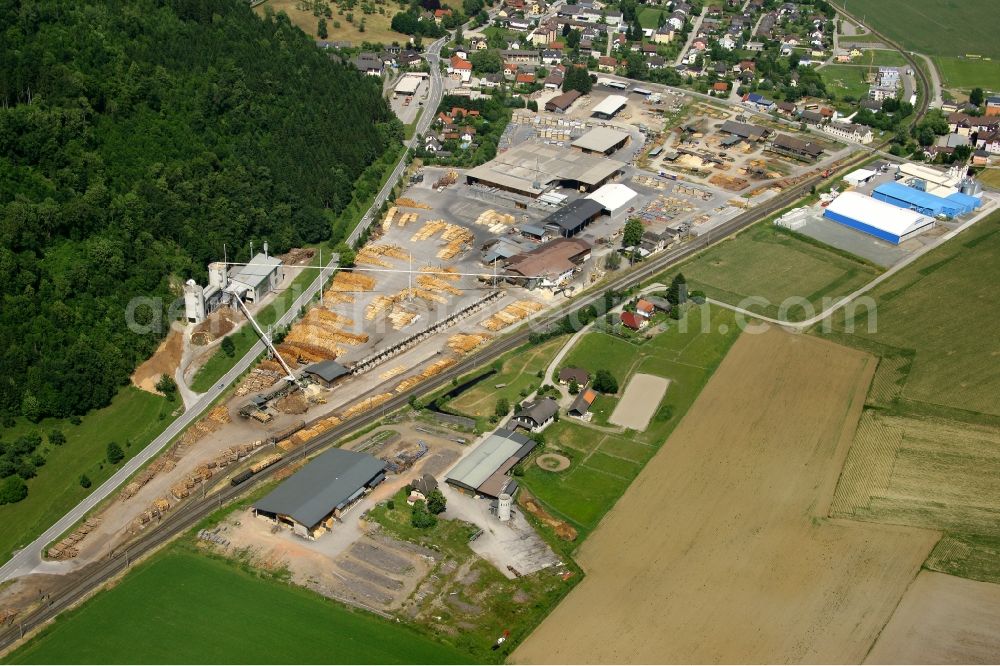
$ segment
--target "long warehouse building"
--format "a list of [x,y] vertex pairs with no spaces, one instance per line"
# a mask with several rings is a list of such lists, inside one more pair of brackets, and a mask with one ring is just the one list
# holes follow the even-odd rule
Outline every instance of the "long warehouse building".
[[824,217],[853,229],[863,232],[880,239],[894,244],[898,244],[925,231],[934,225],[934,220],[917,212],[897,207],[856,192],[845,192],[832,201],[824,210]]
[[558,186],[592,192],[616,176],[624,166],[622,162],[549,145],[524,143],[496,156],[492,161],[469,170],[466,174],[467,184],[491,187],[536,199],[548,190]]
[[898,182],[887,182],[876,187],[871,195],[874,199],[888,203],[898,207],[913,210],[922,214],[936,217],[942,215],[950,217],[954,217],[971,212],[978,208],[981,202],[978,198],[959,192],[955,192],[944,197],[933,194],[913,188]]

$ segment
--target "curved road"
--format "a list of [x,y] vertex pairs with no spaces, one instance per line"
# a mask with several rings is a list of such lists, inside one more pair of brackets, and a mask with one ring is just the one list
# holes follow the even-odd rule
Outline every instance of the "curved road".
[[[168,443],[189,426],[222,395],[226,388],[248,369],[265,350],[265,344],[260,340],[210,390],[203,394],[155,439],[100,486],[31,543],[17,553],[0,568],[0,582],[29,573],[42,564],[42,552],[45,547],[77,523],[90,511],[157,455]],[[443,81],[438,63],[440,51],[448,37],[433,42],[425,53],[431,68],[431,83],[427,102],[414,134],[424,134],[432,121],[443,94]],[[411,139],[395,168],[364,217],[350,237],[349,242],[354,243],[377,216],[381,206],[387,199],[407,166],[407,157],[414,140]],[[288,325],[321,288],[323,281],[335,268],[336,257],[333,259],[276,323],[276,327]]]

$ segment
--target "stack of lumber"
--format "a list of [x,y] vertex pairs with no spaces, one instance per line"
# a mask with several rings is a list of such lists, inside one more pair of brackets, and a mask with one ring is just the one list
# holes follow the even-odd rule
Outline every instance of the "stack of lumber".
[[391,206],[388,210],[386,215],[382,223],[383,229],[388,229],[391,225],[394,219],[397,212],[396,206]]
[[376,394],[353,405],[343,412],[342,417],[345,421],[360,414],[375,408],[392,398],[392,393]]
[[407,224],[418,221],[419,215],[415,213],[405,213],[399,216],[397,223],[400,228],[404,228]]
[[447,281],[438,277],[430,275],[417,275],[417,282],[419,286],[429,290],[443,291],[455,295],[461,295],[462,291],[452,285]]
[[0,626],[5,626],[12,623],[13,618],[17,616],[21,612],[17,609],[8,608],[0,610]]
[[401,291],[399,295],[401,299],[408,299],[416,297],[429,302],[433,302],[443,304],[447,302],[446,298],[440,295],[426,289],[416,288],[409,288]]
[[439,219],[426,221],[422,226],[411,238],[412,242],[427,240],[443,230],[449,225],[443,220]]
[[467,246],[471,245],[474,240],[474,235],[466,229],[457,225],[449,225],[442,235],[442,237],[447,243],[436,255],[439,259],[450,260],[456,256]]
[[231,422],[228,410],[225,405],[218,405],[205,416],[188,429],[180,439],[181,446],[188,446],[198,441],[209,434],[217,430],[223,425]]
[[541,310],[543,306],[539,303],[532,301],[524,300],[520,300],[507,306],[500,311],[483,321],[482,326],[491,331],[498,331],[520,321]]
[[385,261],[385,257],[406,260],[411,256],[402,248],[398,246],[390,244],[367,244],[358,252],[355,258],[355,263],[371,265],[382,267],[390,267],[389,263]]
[[405,366],[399,365],[384,372],[379,375],[380,379],[387,380],[399,375],[405,372]]
[[515,216],[510,214],[500,213],[492,209],[489,209],[480,214],[475,221],[476,225],[488,227],[492,233],[503,233],[507,228],[515,223]]
[[444,279],[452,281],[456,281],[460,279],[456,268],[450,266],[446,267],[442,266],[432,266],[428,265],[421,268],[421,272],[430,273],[434,274],[439,279]]
[[381,312],[389,308],[396,302],[397,296],[383,295],[376,296],[367,307],[365,313],[365,318],[370,321],[375,319]]
[[405,197],[401,197],[395,200],[395,204],[398,206],[402,206],[421,209],[430,210],[431,206],[428,204],[416,201]]
[[97,517],[89,518],[68,536],[61,540],[54,546],[48,549],[47,554],[49,558],[60,560],[71,559],[75,557],[79,554],[78,544],[92,531],[96,528],[100,521]]
[[454,352],[461,354],[467,353],[489,340],[492,336],[484,333],[472,334],[459,334],[451,335],[446,345]]
[[119,498],[122,502],[129,499],[139,492],[155,475],[160,468],[155,464],[143,470],[129,483],[120,491]]
[[324,323],[335,326],[344,326],[348,327],[353,326],[354,321],[348,317],[332,311],[321,308],[314,308],[307,316],[322,320]]
[[423,370],[420,374],[405,379],[398,384],[394,390],[396,394],[405,392],[414,386],[436,375],[457,363],[457,359],[448,357],[436,361]]
[[375,279],[363,274],[346,271],[338,271],[335,275],[332,283],[324,293],[324,301],[331,303],[349,303],[354,301],[353,292],[372,291],[375,286]]
[[397,305],[394,305],[388,316],[394,330],[400,330],[411,324],[417,316],[416,313],[411,312],[402,308]]
[[300,332],[296,337],[291,339],[291,332],[284,342],[278,345],[275,349],[285,362],[293,368],[300,364],[308,364],[336,358],[344,351],[332,343],[326,344],[316,344],[318,341],[308,339],[304,332]]
[[301,429],[296,432],[288,438],[278,442],[277,446],[285,451],[289,451],[298,447],[311,439],[324,433],[342,423],[342,418],[335,416],[330,416],[313,422],[309,427]]

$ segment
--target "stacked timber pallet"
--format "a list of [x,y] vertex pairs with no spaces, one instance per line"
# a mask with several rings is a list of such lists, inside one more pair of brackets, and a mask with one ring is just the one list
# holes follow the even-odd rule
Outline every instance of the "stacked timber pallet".
[[520,321],[541,310],[544,307],[539,303],[533,301],[523,300],[519,300],[507,306],[498,312],[483,321],[482,326],[491,331],[497,331],[512,325]]
[[439,360],[431,364],[423,371],[419,374],[408,378],[400,382],[394,390],[395,393],[402,393],[422,382],[435,376],[457,363],[457,359],[448,357]]
[[459,333],[449,337],[447,344],[452,351],[459,354],[464,354],[469,352],[491,339],[491,335],[484,333],[465,334]]
[[61,560],[71,559],[77,556],[79,553],[78,545],[87,535],[97,527],[100,521],[98,517],[89,518],[68,536],[61,540],[54,546],[48,549],[47,556],[52,559]]

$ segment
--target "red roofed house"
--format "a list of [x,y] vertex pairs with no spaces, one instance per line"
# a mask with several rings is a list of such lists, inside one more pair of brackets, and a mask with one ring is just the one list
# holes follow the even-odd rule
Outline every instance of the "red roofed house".
[[582,417],[588,412],[597,396],[597,393],[591,389],[584,389],[579,395],[569,409],[568,412],[571,416]]
[[599,70],[606,72],[613,72],[619,63],[616,58],[608,56],[601,56],[598,60]]
[[460,79],[464,82],[470,81],[472,70],[472,63],[454,54],[449,61],[448,73],[454,78]]
[[442,20],[445,16],[451,16],[452,14],[451,9],[439,9],[434,10],[434,16],[435,22],[440,24]]
[[652,303],[644,299],[639,299],[636,304],[636,313],[641,316],[647,318],[647,319],[653,315],[655,308]]
[[518,73],[516,76],[515,82],[521,84],[531,84],[535,82],[535,78],[534,74],[525,72],[523,73]]
[[623,312],[620,316],[621,321],[624,326],[637,331],[647,324],[646,320],[635,313],[629,312]]
[[728,92],[728,84],[725,82],[715,82],[713,85],[713,91],[718,92]]

